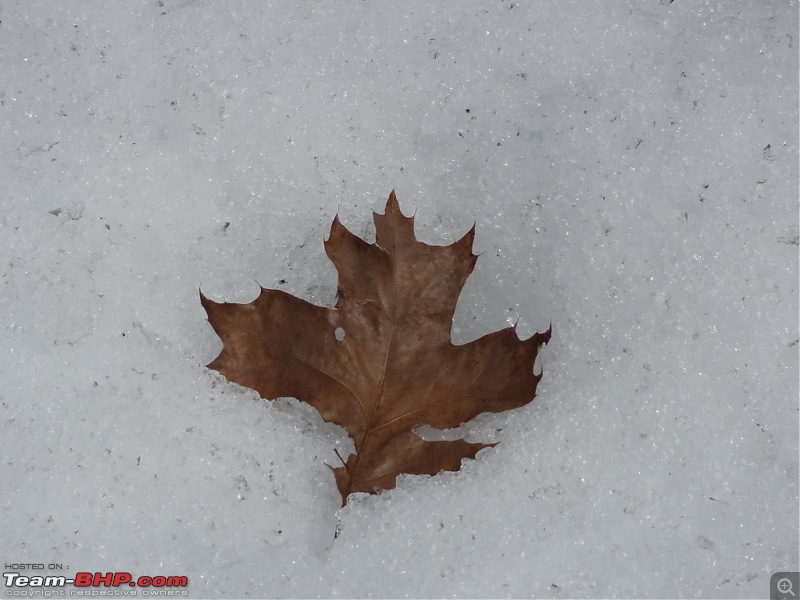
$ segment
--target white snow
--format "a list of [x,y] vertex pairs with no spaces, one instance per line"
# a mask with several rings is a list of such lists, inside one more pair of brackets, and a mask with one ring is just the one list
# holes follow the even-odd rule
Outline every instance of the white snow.
[[[190,597],[767,597],[772,572],[798,569],[798,1],[572,0],[453,2],[182,0],[48,2],[0,2],[0,289],[2,512],[0,559],[9,563],[60,563],[66,576],[79,571],[188,576]],[[222,347],[199,304],[198,288],[216,300],[249,302],[263,284],[332,306],[337,277],[321,246],[335,213],[353,231],[372,240],[371,210],[381,211],[392,188],[426,243],[449,244],[476,223],[478,264],[459,302],[453,338],[460,343],[516,322],[523,337],[553,325],[554,337],[539,359],[545,373],[535,402],[517,411],[480,417],[463,428],[471,440],[501,442],[455,473],[401,479],[397,488],[378,496],[357,496],[342,510],[330,469],[351,447],[346,434],[294,400],[265,401],[204,368]]]

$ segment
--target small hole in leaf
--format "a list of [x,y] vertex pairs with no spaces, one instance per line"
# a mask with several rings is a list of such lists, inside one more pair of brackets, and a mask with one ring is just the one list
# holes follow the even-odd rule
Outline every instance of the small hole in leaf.
[[334,332],[336,340],[339,342],[343,341],[345,337],[345,331],[343,328],[339,327]]

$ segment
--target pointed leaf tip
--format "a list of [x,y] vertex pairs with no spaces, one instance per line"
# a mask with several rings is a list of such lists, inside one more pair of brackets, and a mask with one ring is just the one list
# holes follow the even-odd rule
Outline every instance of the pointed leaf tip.
[[[384,215],[389,216],[389,215],[396,216],[405,219],[409,219],[402,212],[399,206],[399,202],[397,198],[394,190],[393,189],[388,198],[385,206]],[[413,220],[413,216],[409,218]]]
[[[471,254],[473,248],[476,228],[474,223],[470,230],[467,231],[456,243],[457,246],[462,247],[466,247]],[[478,256],[473,254],[476,258]]]

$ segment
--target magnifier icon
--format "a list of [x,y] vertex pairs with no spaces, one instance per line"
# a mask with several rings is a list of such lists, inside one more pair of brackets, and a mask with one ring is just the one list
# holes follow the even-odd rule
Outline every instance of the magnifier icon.
[[776,586],[777,590],[782,594],[788,594],[795,598],[796,596],[792,589],[793,585],[791,580],[787,578],[782,578],[777,581]]

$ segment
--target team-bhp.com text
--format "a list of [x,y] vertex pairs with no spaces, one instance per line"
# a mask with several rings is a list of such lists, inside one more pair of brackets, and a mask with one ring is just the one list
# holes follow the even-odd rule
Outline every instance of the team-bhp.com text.
[[[78,572],[72,577],[56,575],[22,575],[18,572],[3,572],[3,578],[7,588],[14,586],[15,590],[6,589],[6,596],[50,596],[41,592],[47,591],[54,592],[61,591],[63,596],[63,588],[68,585],[83,589],[71,590],[69,595],[82,596],[112,596],[137,595],[135,591],[124,588],[142,588],[141,596],[170,596],[185,595],[186,590],[165,589],[169,588],[187,588],[189,579],[185,576],[142,576],[135,578],[128,572],[114,572],[102,573]],[[102,588],[120,588],[111,590],[97,589]],[[23,591],[40,593],[22,594]]]

